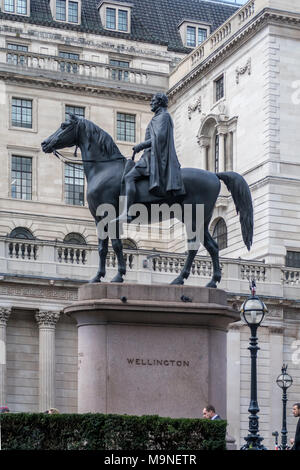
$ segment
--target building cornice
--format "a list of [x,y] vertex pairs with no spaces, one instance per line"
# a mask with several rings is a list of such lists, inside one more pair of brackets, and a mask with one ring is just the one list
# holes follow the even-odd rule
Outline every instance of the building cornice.
[[206,74],[206,73],[225,59],[230,56],[246,42],[250,39],[267,25],[284,25],[300,27],[300,15],[296,14],[294,15],[289,12],[283,12],[269,8],[265,8],[247,24],[231,37],[217,49],[214,51],[205,59],[196,66],[189,72],[177,83],[173,87],[169,89],[168,94],[170,101],[171,101],[180,96],[192,87],[199,78],[200,75]]
[[149,91],[137,89],[127,90],[110,87],[104,84],[102,85],[89,85],[85,83],[74,83],[63,80],[53,79],[51,78],[25,75],[16,75],[16,73],[7,71],[0,71],[0,79],[11,84],[31,87],[42,89],[46,88],[48,89],[68,91],[86,95],[100,95],[109,99],[126,100],[137,102],[145,102],[148,104],[155,92],[160,90],[149,89]]

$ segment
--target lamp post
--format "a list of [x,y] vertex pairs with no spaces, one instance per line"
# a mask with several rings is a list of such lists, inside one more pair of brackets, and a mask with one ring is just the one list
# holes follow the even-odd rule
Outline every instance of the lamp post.
[[288,374],[287,375],[287,370],[288,366],[284,364],[283,364],[281,372],[276,381],[277,385],[281,388],[283,392],[282,396],[283,408],[282,424],[281,439],[281,450],[286,450],[288,449],[287,442],[287,435],[288,433],[286,425],[286,416],[287,394],[287,389],[292,385],[293,381],[292,377]]
[[264,439],[259,434],[258,414],[259,410],[257,398],[257,352],[260,348],[258,346],[257,330],[264,318],[267,309],[265,305],[256,294],[256,288],[255,281],[253,280],[250,288],[251,294],[248,299],[246,299],[241,308],[241,319],[249,326],[251,333],[249,350],[251,354],[251,393],[249,409],[248,410],[250,414],[249,419],[249,432],[248,436],[244,438],[247,443],[242,446],[241,450],[267,450],[260,442]]

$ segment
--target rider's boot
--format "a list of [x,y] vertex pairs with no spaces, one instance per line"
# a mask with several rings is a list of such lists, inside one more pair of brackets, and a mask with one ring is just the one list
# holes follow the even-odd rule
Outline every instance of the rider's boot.
[[136,189],[135,182],[132,178],[126,180],[126,178],[125,177],[126,191],[126,203],[122,213],[116,219],[112,220],[112,223],[128,223],[132,221],[133,217],[128,215],[128,211],[131,206],[134,202],[136,193]]

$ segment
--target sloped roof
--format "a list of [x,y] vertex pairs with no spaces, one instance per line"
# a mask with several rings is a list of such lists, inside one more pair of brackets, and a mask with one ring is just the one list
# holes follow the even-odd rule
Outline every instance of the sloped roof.
[[[132,40],[167,45],[169,50],[181,52],[187,52],[191,50],[183,46],[178,26],[184,19],[207,22],[211,24],[212,31],[218,28],[229,17],[238,9],[236,6],[215,1],[197,0],[129,0],[133,6],[131,12],[131,34],[109,31],[103,28],[97,6],[100,0],[82,0],[81,25],[73,25],[69,23],[65,23],[57,22],[53,20],[50,8],[49,0],[30,0],[31,6],[31,12],[30,17],[28,17],[0,12],[0,19],[7,19],[54,27],[60,29],[75,30],[113,37],[119,37]],[[117,0],[126,2],[127,4],[128,0]]]

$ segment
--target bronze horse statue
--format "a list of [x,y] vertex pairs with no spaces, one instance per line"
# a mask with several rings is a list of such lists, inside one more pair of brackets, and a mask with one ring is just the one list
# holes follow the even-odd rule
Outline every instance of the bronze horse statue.
[[[252,244],[253,234],[253,210],[251,194],[248,185],[242,176],[234,172],[215,173],[195,168],[181,168],[182,176],[186,192],[183,196],[172,196],[162,199],[151,195],[148,190],[150,182],[145,178],[137,182],[136,203],[143,203],[149,211],[152,204],[166,204],[170,207],[177,202],[183,210],[183,219],[187,232],[187,238],[189,242],[189,233],[196,231],[196,206],[200,204],[204,206],[204,232],[203,243],[212,260],[213,272],[212,277],[207,286],[215,288],[221,279],[221,270],[219,262],[219,252],[218,245],[209,232],[209,224],[211,220],[215,204],[221,188],[220,179],[225,183],[233,198],[237,212],[240,216],[240,221],[243,240],[249,251]],[[123,156],[110,135],[102,129],[87,119],[71,115],[65,122],[63,122],[57,131],[41,143],[42,149],[45,153],[53,153],[59,157],[58,149],[75,146],[80,148],[84,170],[87,182],[87,199],[90,211],[97,226],[104,217],[97,215],[97,208],[103,204],[112,204],[119,215],[119,198],[121,194],[121,183],[126,163],[130,161]],[[117,229],[116,237],[111,239],[112,246],[117,258],[118,266],[118,272],[111,282],[123,282],[123,277],[126,273],[126,264],[123,254],[121,238]],[[106,261],[109,238],[101,235],[98,239],[99,265],[96,275],[90,282],[100,282],[106,273]],[[201,242],[189,249],[185,263],[178,277],[171,282],[180,286],[189,276],[191,268]],[[192,206],[191,220],[187,220],[184,213],[184,205]]]

